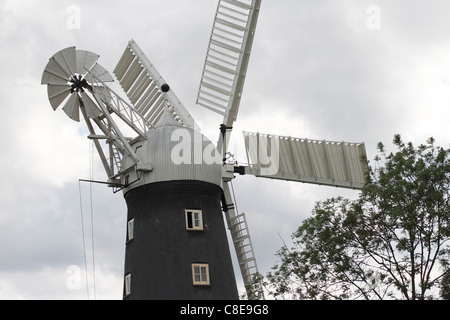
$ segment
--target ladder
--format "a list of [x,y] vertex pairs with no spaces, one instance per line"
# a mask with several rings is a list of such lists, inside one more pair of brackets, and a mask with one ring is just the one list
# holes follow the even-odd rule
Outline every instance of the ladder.
[[254,283],[254,276],[259,273],[252,243],[250,236],[248,227],[244,213],[238,214],[234,204],[229,182],[224,182],[223,186],[225,203],[224,204],[224,209],[226,216],[228,227],[230,231],[240,269],[248,299],[253,300],[259,298],[264,298],[264,296],[255,296],[252,289],[257,289],[258,292],[263,293],[260,283]]
[[230,219],[230,230],[236,251],[239,264],[245,285],[249,285],[252,283],[253,277],[258,271],[256,260],[251,240],[248,229],[248,227],[244,213],[241,214]]

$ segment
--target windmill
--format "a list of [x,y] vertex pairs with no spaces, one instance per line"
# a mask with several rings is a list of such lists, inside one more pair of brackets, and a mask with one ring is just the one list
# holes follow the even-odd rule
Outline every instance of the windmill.
[[[253,175],[258,177],[358,189],[363,188],[366,166],[363,160],[365,153],[364,144],[312,140],[244,132],[247,163],[241,166],[229,159],[227,150],[230,136],[237,118],[261,4],[261,0],[219,0],[200,83],[196,104],[223,117],[218,142],[214,144],[200,132],[199,126],[134,40],[129,42],[113,72],[128,99],[121,98],[109,85],[114,79],[108,71],[97,63],[99,55],[71,47],[62,50],[51,57],[44,71],[41,83],[47,85],[50,104],[55,110],[61,106],[65,113],[73,120],[84,119],[108,178],[106,182],[115,192],[122,191],[128,207],[124,281],[124,299],[237,299],[238,295],[223,214],[233,242],[244,284],[248,288],[258,270],[245,216],[235,209],[230,183],[237,175]],[[128,138],[125,129],[134,136]]]

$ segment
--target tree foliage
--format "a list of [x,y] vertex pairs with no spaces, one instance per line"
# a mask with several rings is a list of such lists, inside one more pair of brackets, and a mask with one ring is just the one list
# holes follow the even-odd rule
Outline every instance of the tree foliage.
[[334,198],[319,202],[315,205],[311,217],[305,220],[292,236],[293,242],[291,249],[285,246],[276,253],[281,260],[266,277],[258,277],[267,293],[277,299],[406,299],[410,300],[438,298],[448,299],[450,295],[449,255],[450,223],[449,190],[450,184],[450,151],[436,146],[434,139],[430,138],[427,143],[415,148],[412,143],[405,144],[397,134],[393,142],[397,149],[396,153],[387,153],[383,145],[379,144],[374,166],[368,168],[366,184],[357,200]]

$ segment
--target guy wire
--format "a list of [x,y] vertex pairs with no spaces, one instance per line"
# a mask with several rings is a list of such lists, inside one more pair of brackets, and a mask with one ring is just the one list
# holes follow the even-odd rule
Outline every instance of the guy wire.
[[84,226],[83,207],[81,189],[81,183],[79,180],[78,184],[79,190],[80,210],[81,216],[82,236],[83,249],[84,257],[85,270],[86,282],[87,298],[90,299],[89,292],[88,270],[87,263],[86,251],[85,236]]
[[[90,200],[91,222],[91,230],[92,238],[91,236],[92,253],[93,275],[93,284],[94,296],[94,300],[96,300],[96,279],[95,256],[94,235],[94,223],[93,202],[92,182],[90,182],[89,187],[90,185]],[[90,174],[90,180],[92,181],[93,180],[93,161],[94,163],[93,156],[93,148],[94,146],[92,140],[90,142]]]

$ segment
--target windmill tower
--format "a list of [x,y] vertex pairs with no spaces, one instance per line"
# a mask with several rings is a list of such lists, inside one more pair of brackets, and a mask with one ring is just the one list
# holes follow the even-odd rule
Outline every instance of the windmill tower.
[[[223,116],[218,142],[214,144],[200,133],[198,125],[153,65],[134,41],[130,41],[113,72],[129,99],[123,99],[107,85],[114,80],[110,73],[97,63],[98,55],[71,47],[61,50],[52,57],[45,68],[41,83],[47,85],[50,104],[55,110],[60,106],[71,119],[78,121],[83,117],[108,177],[107,184],[115,191],[123,191],[128,210],[124,284],[124,299],[237,299],[238,295],[226,232],[227,227],[230,231],[244,283],[248,287],[258,269],[244,213],[236,212],[229,184],[237,175],[249,174],[253,176],[358,189],[363,186],[366,167],[362,160],[365,155],[364,144],[312,140],[244,132],[247,164],[241,166],[227,160],[227,146],[238,112],[261,4],[261,0],[219,0],[197,98],[198,105]],[[131,132],[133,137],[125,136],[124,130]]]

